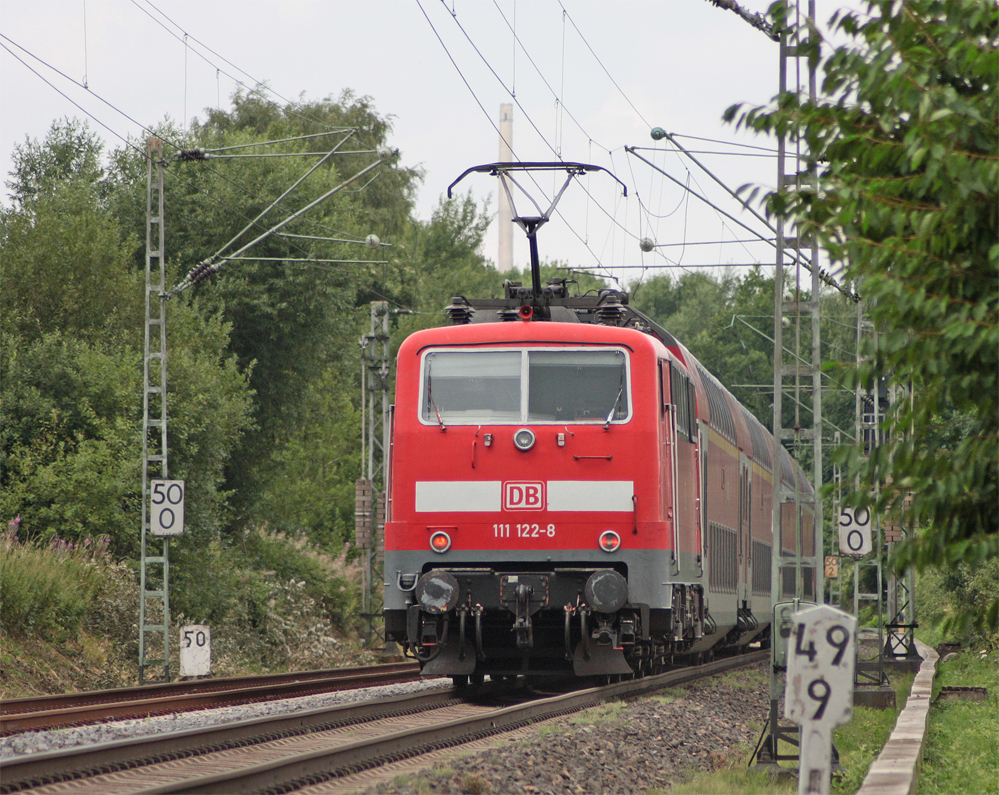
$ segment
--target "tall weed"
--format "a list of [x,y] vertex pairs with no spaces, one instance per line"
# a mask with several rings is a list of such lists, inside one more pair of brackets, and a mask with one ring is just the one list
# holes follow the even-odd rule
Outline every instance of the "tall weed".
[[0,630],[15,637],[37,637],[49,640],[63,640],[73,636],[87,618],[93,599],[101,588],[102,576],[100,569],[108,560],[106,535],[95,541],[88,539],[78,545],[55,537],[46,549],[19,542],[14,521],[0,535]]

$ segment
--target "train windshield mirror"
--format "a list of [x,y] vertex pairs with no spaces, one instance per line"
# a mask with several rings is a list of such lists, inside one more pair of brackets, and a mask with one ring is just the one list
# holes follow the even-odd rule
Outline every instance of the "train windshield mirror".
[[627,417],[629,403],[626,393],[626,364],[623,352],[582,350],[556,351],[535,351],[528,352],[529,366],[529,393],[527,422],[594,422],[619,421]]
[[429,351],[424,358],[421,415],[426,423],[465,424],[539,422],[565,423],[623,421],[628,418],[630,410],[626,354],[618,350],[571,349],[550,350],[504,350]]

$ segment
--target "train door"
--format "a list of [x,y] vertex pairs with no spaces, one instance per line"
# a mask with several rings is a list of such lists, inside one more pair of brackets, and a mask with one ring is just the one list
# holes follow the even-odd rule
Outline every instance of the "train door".
[[708,525],[707,515],[708,473],[708,429],[703,423],[698,423],[698,441],[697,452],[699,468],[699,520],[697,536],[697,558],[699,566],[699,574],[703,577],[705,566],[704,541]]
[[677,491],[676,431],[675,420],[675,413],[671,408],[671,366],[669,361],[660,359],[659,364],[661,407],[660,405],[660,457],[662,517],[671,527],[674,562],[679,564],[679,532],[676,495]]
[[751,463],[744,453],[740,453],[739,460],[739,518],[738,541],[739,580],[738,589],[740,602],[751,609],[752,557],[751,511],[752,499],[752,480]]

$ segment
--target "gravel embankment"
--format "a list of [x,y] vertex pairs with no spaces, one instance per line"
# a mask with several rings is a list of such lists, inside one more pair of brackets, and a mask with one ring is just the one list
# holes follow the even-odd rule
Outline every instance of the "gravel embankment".
[[396,696],[423,689],[451,687],[450,679],[427,681],[368,688],[266,702],[144,718],[47,731],[31,732],[0,738],[0,759],[21,755],[53,751],[89,744],[96,744],[145,735],[158,734],[195,729],[224,723],[321,708],[348,702]]
[[433,792],[437,795],[456,795],[474,792],[483,795],[598,793],[629,795],[679,782],[696,771],[716,769],[737,747],[755,744],[770,705],[765,663],[724,679],[726,683],[691,684],[664,697],[651,697],[598,708],[548,724],[546,729],[512,745],[450,760],[447,774],[426,773],[402,786],[384,783],[371,790],[379,795],[414,795],[418,792]]

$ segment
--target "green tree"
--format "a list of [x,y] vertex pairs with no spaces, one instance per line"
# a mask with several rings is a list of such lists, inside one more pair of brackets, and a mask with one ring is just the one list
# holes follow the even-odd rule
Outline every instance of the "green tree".
[[1,323],[3,330],[29,338],[59,330],[96,343],[138,341],[142,320],[142,276],[131,265],[130,254],[137,242],[134,236],[123,237],[117,224],[98,203],[91,176],[85,174],[49,182],[48,190],[20,203],[19,209],[0,213],[0,242],[4,255],[0,276],[0,290],[5,298]]
[[771,422],[772,390],[765,389],[772,381],[773,281],[757,270],[740,277],[726,271],[716,276],[703,272],[686,272],[677,277],[663,273],[649,278],[635,291],[633,303],[670,332],[753,413],[769,428]]
[[[868,363],[852,374],[854,385],[887,374],[913,396],[893,406],[883,425],[890,441],[864,460],[855,447],[840,457],[862,476],[865,500],[879,511],[899,514],[913,532],[898,553],[897,565],[950,567],[960,562],[976,565],[999,555],[999,388],[999,154],[999,58],[999,8],[990,0],[867,0],[865,12],[845,12],[833,17],[833,29],[852,40],[823,59],[823,97],[812,103],[795,94],[781,95],[771,108],[729,108],[726,117],[754,130],[802,136],[818,165],[818,189],[768,196],[768,209],[816,235],[830,257],[858,286],[880,337]],[[993,597],[987,604],[969,605],[966,613],[996,627],[999,604]],[[946,439],[934,431],[947,416],[961,427]],[[814,31],[807,34],[814,59],[828,44]],[[786,9],[779,4],[770,9],[783,24]],[[911,505],[903,505],[904,494],[912,494]]]
[[427,222],[413,221],[395,263],[394,280],[386,285],[387,295],[415,314],[398,317],[395,348],[405,336],[417,330],[440,325],[447,320],[442,310],[456,293],[473,297],[501,295],[503,277],[481,253],[482,242],[490,221],[487,206],[479,206],[470,192],[463,196],[450,199],[441,198]]
[[106,175],[102,166],[103,146],[100,140],[89,128],[87,122],[67,118],[53,123],[44,141],[28,139],[22,144],[16,146],[12,154],[13,171],[10,180],[5,183],[11,192],[10,196],[16,208],[25,209],[37,198],[54,190],[58,183],[66,181],[81,181],[103,188]]
[[[256,513],[257,502],[271,487],[279,467],[274,456],[287,457],[289,440],[305,432],[314,418],[309,405],[310,385],[334,372],[333,381],[349,385],[357,375],[351,359],[367,308],[364,295],[385,292],[378,287],[385,268],[351,263],[294,262],[302,259],[349,260],[380,259],[384,249],[375,251],[339,240],[363,240],[371,232],[388,242],[407,231],[418,172],[389,159],[355,188],[337,194],[282,230],[245,253],[246,259],[226,264],[210,284],[196,289],[205,306],[217,308],[231,328],[230,349],[249,376],[254,395],[255,428],[246,433],[226,472],[237,525],[263,518]],[[206,122],[193,125],[187,148],[214,149],[283,140],[282,144],[239,150],[239,154],[325,152],[342,141],[346,127],[357,130],[346,146],[259,223],[239,238],[239,245],[248,242],[287,215],[313,201],[377,159],[373,151],[386,145],[391,123],[376,112],[370,99],[346,92],[338,98],[277,107],[253,94],[236,93],[230,111],[208,110]],[[315,157],[269,157],[172,163],[168,169],[166,205],[171,209],[166,241],[169,256],[186,270],[216,254],[232,252],[237,233],[313,166]],[[137,196],[125,203],[134,212]],[[286,139],[307,135],[312,137],[294,142]]]
[[[84,126],[71,122],[54,126],[45,142],[26,144],[10,184],[18,187],[13,208],[0,215],[0,284],[5,300],[0,330],[0,514],[21,516],[25,531],[34,537],[78,540],[108,534],[118,554],[135,555],[140,524],[142,275],[130,262],[136,236],[126,234],[101,197],[107,178],[100,150]],[[229,329],[218,312],[184,303],[172,304],[168,326],[170,358],[169,390],[171,475],[192,480],[188,504],[189,526],[194,530],[182,543],[195,545],[216,535],[225,517],[224,465],[249,422],[249,387],[228,349]]]

